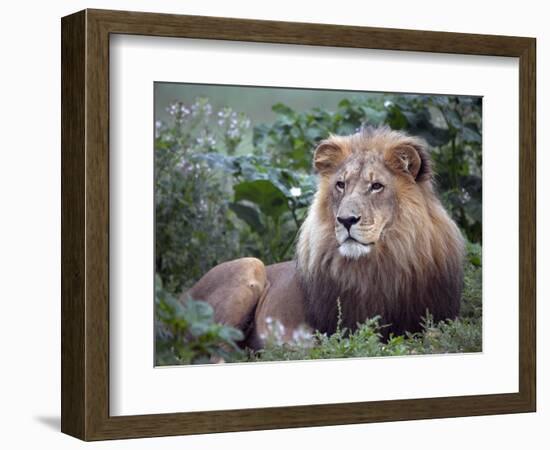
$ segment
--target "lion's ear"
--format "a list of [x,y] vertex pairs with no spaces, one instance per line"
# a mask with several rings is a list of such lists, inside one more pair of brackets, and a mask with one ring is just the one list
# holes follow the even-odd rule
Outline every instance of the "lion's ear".
[[385,158],[388,165],[397,172],[409,175],[416,181],[423,181],[431,178],[431,173],[430,160],[428,155],[427,146],[424,141],[416,138],[411,138],[399,143],[388,151]]
[[343,139],[333,136],[328,139],[322,141],[315,150],[314,155],[314,168],[322,175],[330,174],[350,155],[350,151],[343,141]]

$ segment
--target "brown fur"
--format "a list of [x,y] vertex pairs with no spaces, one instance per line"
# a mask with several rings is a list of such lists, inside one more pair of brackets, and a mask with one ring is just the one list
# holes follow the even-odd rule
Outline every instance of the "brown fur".
[[[429,310],[436,320],[456,317],[459,311],[462,280],[463,240],[457,227],[445,211],[434,192],[430,164],[424,143],[420,140],[386,128],[365,130],[348,138],[331,138],[341,149],[341,160],[336,155],[336,150],[332,150],[333,166],[322,168],[318,191],[301,231],[297,252],[299,277],[305,294],[307,322],[316,329],[330,333],[336,329],[338,297],[342,307],[343,325],[352,329],[366,318],[381,315],[383,323],[391,324],[388,330],[395,333],[418,330],[421,317]],[[395,189],[396,211],[391,223],[383,232],[383,239],[377,242],[372,253],[358,260],[345,259],[338,252],[334,230],[335,218],[333,213],[332,178],[339,168],[353,156],[382,161],[392,173]]]
[[[419,330],[421,317],[429,310],[436,320],[454,318],[459,312],[462,281],[463,240],[459,230],[442,206],[434,191],[429,157],[423,141],[388,128],[365,129],[349,137],[332,136],[317,147],[313,162],[320,176],[318,190],[300,232],[295,261],[266,267],[257,259],[245,258],[217,266],[205,275],[190,292],[195,298],[206,300],[213,305],[217,320],[249,331],[247,344],[254,348],[262,347],[267,317],[280,321],[285,327],[285,338],[291,339],[293,330],[303,323],[323,332],[335,332],[338,316],[338,298],[342,309],[342,326],[352,329],[372,316],[381,316],[381,323],[390,325],[384,330],[397,334]],[[336,217],[353,214],[358,217],[358,222],[346,230]],[[361,256],[342,255],[342,249],[348,242]],[[384,186],[377,191],[372,188],[381,180]],[[345,184],[345,188],[338,188],[338,181]]]

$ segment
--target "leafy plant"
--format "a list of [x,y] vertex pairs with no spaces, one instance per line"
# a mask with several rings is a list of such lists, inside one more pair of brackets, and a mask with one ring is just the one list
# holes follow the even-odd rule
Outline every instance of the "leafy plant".
[[171,294],[162,288],[162,280],[157,275],[155,286],[156,341],[156,365],[199,364],[230,361],[241,358],[243,354],[237,343],[244,338],[242,332],[235,328],[215,323],[213,309],[208,303],[188,298],[184,301],[179,301]]
[[386,125],[424,138],[431,146],[439,190],[445,205],[471,241],[481,243],[481,202],[482,198],[481,181],[481,99],[472,97],[421,95],[383,95],[366,99],[358,98],[343,99],[334,113],[316,108],[300,113],[283,104],[273,105],[273,111],[277,113],[277,118],[272,125],[255,126],[253,141],[256,154],[268,156],[272,167],[286,167],[309,173],[314,149],[319,141],[332,133],[344,135],[353,133],[366,125]]
[[265,157],[255,156],[243,156],[234,160],[234,175],[237,182],[234,186],[234,201],[230,206],[237,216],[249,226],[249,232],[254,234],[256,238],[256,249],[250,249],[253,256],[259,256],[267,263],[283,261],[291,258],[293,253],[293,246],[298,231],[305,216],[306,209],[311,202],[316,186],[315,178],[312,174],[297,172],[284,168],[270,167],[270,163]]
[[234,181],[226,175],[233,172],[232,165],[225,155],[234,152],[242,137],[242,130],[251,124],[247,119],[226,107],[215,114],[207,99],[198,98],[191,106],[176,101],[168,107],[171,119],[168,123],[157,122],[157,133],[155,143],[155,222],[156,270],[169,290],[177,292],[192,284],[214,265],[240,255],[240,231],[237,226],[235,217],[230,212],[230,195]]

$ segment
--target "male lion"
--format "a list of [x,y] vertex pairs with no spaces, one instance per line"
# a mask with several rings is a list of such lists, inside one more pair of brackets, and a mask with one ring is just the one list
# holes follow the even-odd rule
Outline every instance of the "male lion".
[[458,228],[444,209],[434,191],[430,160],[423,140],[384,127],[364,129],[350,136],[333,136],[321,142],[314,152],[314,166],[319,175],[318,189],[300,232],[295,260],[267,266],[256,258],[243,258],[220,264],[209,271],[185,294],[208,302],[213,307],[216,321],[239,328],[246,333],[245,345],[257,349],[262,347],[269,317],[284,324],[285,339],[291,339],[293,331],[302,325],[330,334],[336,330],[340,303],[342,327],[353,330],[368,318],[380,316],[386,335],[419,331],[421,319],[429,309],[435,320],[455,318],[459,312],[463,273],[463,239]]

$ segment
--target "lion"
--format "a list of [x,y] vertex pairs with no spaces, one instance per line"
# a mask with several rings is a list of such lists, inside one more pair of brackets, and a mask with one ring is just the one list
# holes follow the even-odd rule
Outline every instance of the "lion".
[[330,335],[340,327],[353,331],[368,319],[379,315],[384,337],[420,331],[422,318],[429,312],[435,321],[453,319],[459,314],[463,277],[464,242],[461,232],[444,208],[435,191],[433,173],[427,145],[424,140],[386,127],[372,128],[368,127],[350,136],[332,135],[318,145],[314,152],[313,165],[318,175],[318,188],[299,233],[295,258],[291,261],[266,266],[257,258],[243,258],[223,263],[208,271],[185,295],[208,302],[213,308],[216,321],[241,329],[246,335],[243,345],[253,349],[262,349],[269,323],[276,320],[284,326],[284,340],[291,341],[294,331],[304,326]]

